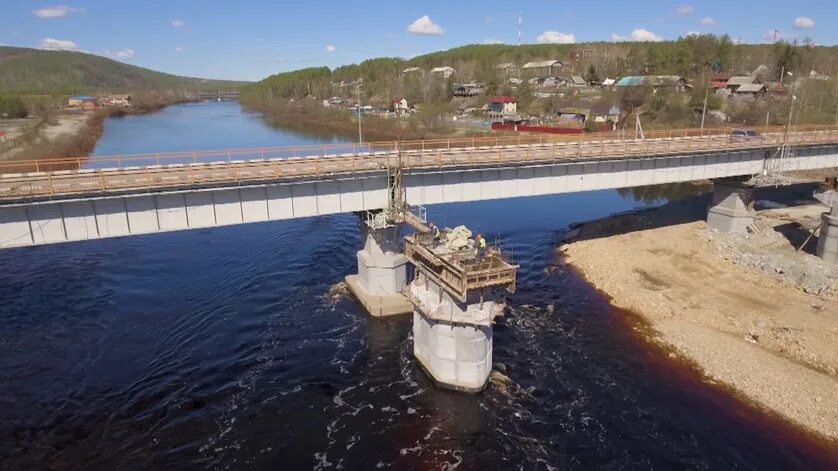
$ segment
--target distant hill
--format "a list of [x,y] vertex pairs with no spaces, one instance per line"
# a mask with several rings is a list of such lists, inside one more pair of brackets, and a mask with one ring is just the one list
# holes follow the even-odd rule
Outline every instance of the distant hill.
[[48,94],[52,95],[90,93],[101,91],[174,90],[210,91],[241,87],[245,82],[210,80],[178,76],[130,65],[100,56],[80,52],[58,51],[48,51],[25,48],[0,46],[0,93],[23,94]]

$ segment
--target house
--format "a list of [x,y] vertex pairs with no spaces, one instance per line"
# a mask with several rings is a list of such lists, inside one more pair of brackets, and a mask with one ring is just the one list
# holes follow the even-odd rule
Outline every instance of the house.
[[733,92],[733,96],[737,98],[743,98],[754,99],[759,98],[765,95],[766,91],[766,85],[759,83],[750,83],[748,84],[743,84],[737,87]]
[[564,66],[564,64],[557,60],[545,60],[525,63],[522,69],[531,75],[541,76],[545,76],[557,74]]
[[541,79],[540,85],[546,87],[554,86],[555,87],[562,87],[567,85],[568,79],[560,77],[548,77]]
[[727,88],[727,83],[731,77],[729,73],[714,73],[711,77],[711,87],[715,90],[722,90]]
[[761,82],[757,76],[734,76],[736,77],[731,77],[726,81],[725,88],[731,92],[734,92],[742,85],[760,84]]
[[442,67],[436,67],[431,69],[431,73],[436,75],[440,75],[446,79],[450,78],[456,71],[452,67],[448,66],[444,66]]
[[100,105],[105,106],[126,107],[130,107],[131,99],[130,95],[111,95],[106,97],[100,98],[99,103]]
[[490,102],[489,107],[489,111],[491,115],[505,116],[517,114],[517,98],[510,96],[495,96]]
[[503,63],[495,66],[495,69],[497,69],[505,75],[518,75],[519,71],[518,67],[513,63]]
[[592,114],[590,108],[567,108],[557,111],[558,121],[565,126],[569,125],[572,126],[583,126],[588,116]]
[[393,101],[393,110],[397,113],[404,113],[410,110],[408,102],[405,97],[396,97]]
[[422,69],[418,67],[408,67],[401,72],[404,74],[408,74],[422,71]]
[[591,107],[590,115],[596,123],[604,123],[608,122],[615,123],[619,121],[621,114],[621,109],[617,105],[598,104]]
[[612,87],[617,83],[616,79],[607,78],[599,85],[602,87]]
[[97,98],[90,96],[73,96],[68,99],[68,106],[73,107],[80,107],[85,108],[85,106],[89,107],[92,105],[94,109],[97,105]]
[[453,84],[453,95],[460,97],[470,97],[479,95],[485,93],[485,82],[480,81],[478,82],[472,82],[461,84]]
[[585,87],[588,85],[584,78],[581,76],[575,75],[577,76],[571,76],[569,81],[567,82],[567,86],[578,88]]
[[508,82],[514,85],[521,85],[523,82],[524,81],[519,78],[515,77],[510,77],[508,80]]
[[616,84],[617,87],[637,87],[639,86],[652,88],[656,92],[660,89],[670,89],[679,92],[684,92],[692,88],[684,78],[679,76],[627,76],[619,80]]

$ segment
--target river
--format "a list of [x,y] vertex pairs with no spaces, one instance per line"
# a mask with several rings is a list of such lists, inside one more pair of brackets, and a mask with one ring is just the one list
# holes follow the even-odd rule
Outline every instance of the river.
[[[638,202],[627,192],[597,192],[428,207],[431,219],[445,225],[463,224],[503,241],[521,267],[517,292],[508,298],[510,309],[495,327],[494,362],[512,381],[507,387],[492,386],[482,394],[470,395],[435,389],[412,357],[411,318],[371,319],[349,295],[329,295],[330,288],[356,269],[355,252],[361,247],[358,221],[350,214],[0,251],[0,469],[142,469],[185,468],[240,469],[495,469],[636,468],[760,469],[827,468],[836,455],[818,442],[702,381],[696,372],[642,341],[642,326],[629,315],[616,310],[554,254],[566,225],[651,203],[648,193]],[[259,117],[227,102],[177,105],[154,114],[107,119],[97,155],[220,148],[270,146],[340,141],[337,136],[314,137],[271,128]]]

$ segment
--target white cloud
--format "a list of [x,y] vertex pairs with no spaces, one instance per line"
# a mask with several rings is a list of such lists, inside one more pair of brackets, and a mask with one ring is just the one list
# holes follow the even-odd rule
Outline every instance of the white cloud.
[[336,51],[336,47],[335,46],[330,44],[325,47],[325,49],[328,53],[332,53]]
[[55,18],[62,18],[67,16],[72,13],[76,13],[82,10],[65,5],[56,5],[38,9],[32,12],[34,15],[40,18],[48,19]]
[[424,15],[424,16],[416,20],[408,26],[407,31],[415,34],[430,35],[444,35],[444,29],[438,24],[433,22],[428,15]]
[[565,33],[557,31],[546,31],[540,35],[536,39],[536,41],[541,44],[572,44],[576,42],[576,39],[574,33]]
[[794,26],[799,29],[811,29],[815,27],[815,23],[813,19],[809,17],[804,17],[802,16],[795,19]]
[[54,39],[54,38],[47,37],[47,38],[42,39],[39,45],[39,49],[50,50],[80,51],[77,44],[71,40]]
[[504,44],[504,41],[496,39],[488,38],[490,39],[485,39],[482,43],[482,44],[491,45],[495,45]]
[[695,31],[689,31],[686,33],[686,37],[697,37],[702,35],[703,33]]
[[678,5],[675,10],[678,14],[682,15],[686,15],[694,13],[695,9],[693,5],[687,4],[681,4],[683,5]]
[[186,22],[178,19],[171,22],[172,26],[178,28],[182,27],[186,25]]
[[613,33],[611,37],[612,41],[623,41],[646,42],[658,42],[664,39],[657,35],[652,32],[642,28],[639,28],[632,31],[630,35],[626,36],[622,36],[617,34],[618,33]]
[[707,16],[700,20],[700,24],[710,26],[715,25],[717,24],[716,20],[713,17]]
[[115,57],[119,59],[129,59],[135,56],[135,52],[132,48],[128,48],[116,52]]

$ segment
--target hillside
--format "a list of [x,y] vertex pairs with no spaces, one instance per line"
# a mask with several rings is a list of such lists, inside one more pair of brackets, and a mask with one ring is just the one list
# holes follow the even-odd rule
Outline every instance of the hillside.
[[47,51],[34,49],[0,46],[0,91],[9,94],[39,94],[62,95],[102,91],[173,90],[216,90],[220,88],[238,88],[244,82],[221,81],[184,77],[159,72],[127,64],[96,55],[78,52],[58,51]]
[[[251,108],[266,111],[281,106],[283,101],[338,96],[353,102],[359,90],[363,102],[380,107],[389,106],[393,97],[400,96],[428,111],[445,112],[445,108],[480,108],[491,95],[513,95],[517,97],[519,113],[547,119],[563,109],[619,105],[624,112],[644,114],[644,122],[653,127],[683,127],[699,125],[695,110],[701,108],[713,74],[719,72],[734,75],[756,75],[764,83],[776,82],[785,71],[783,87],[794,86],[794,94],[799,97],[794,114],[797,123],[835,123],[838,103],[838,80],[828,78],[838,71],[838,46],[816,46],[809,41],[801,45],[781,41],[771,44],[737,44],[728,36],[700,35],[659,42],[603,42],[570,44],[494,45],[469,45],[406,59],[391,57],[377,58],[332,69],[322,67],[279,73],[243,87],[240,102]],[[591,87],[583,91],[557,88],[550,89],[519,80],[545,76],[549,73],[567,77],[580,76],[590,83],[633,75],[670,75],[684,77],[689,83],[691,92],[674,96],[667,93],[655,94],[647,87],[614,90]],[[723,100],[710,92],[707,102],[707,111],[719,111],[720,121],[745,125],[786,124],[790,110],[787,91],[755,102]],[[453,97],[452,84],[480,81],[485,84],[481,94],[470,98]],[[540,72],[520,69],[527,61],[561,61],[564,67]],[[432,68],[445,66],[456,69],[450,78],[429,72]],[[826,80],[806,80],[812,72]],[[355,90],[359,79],[363,80],[363,88]]]

